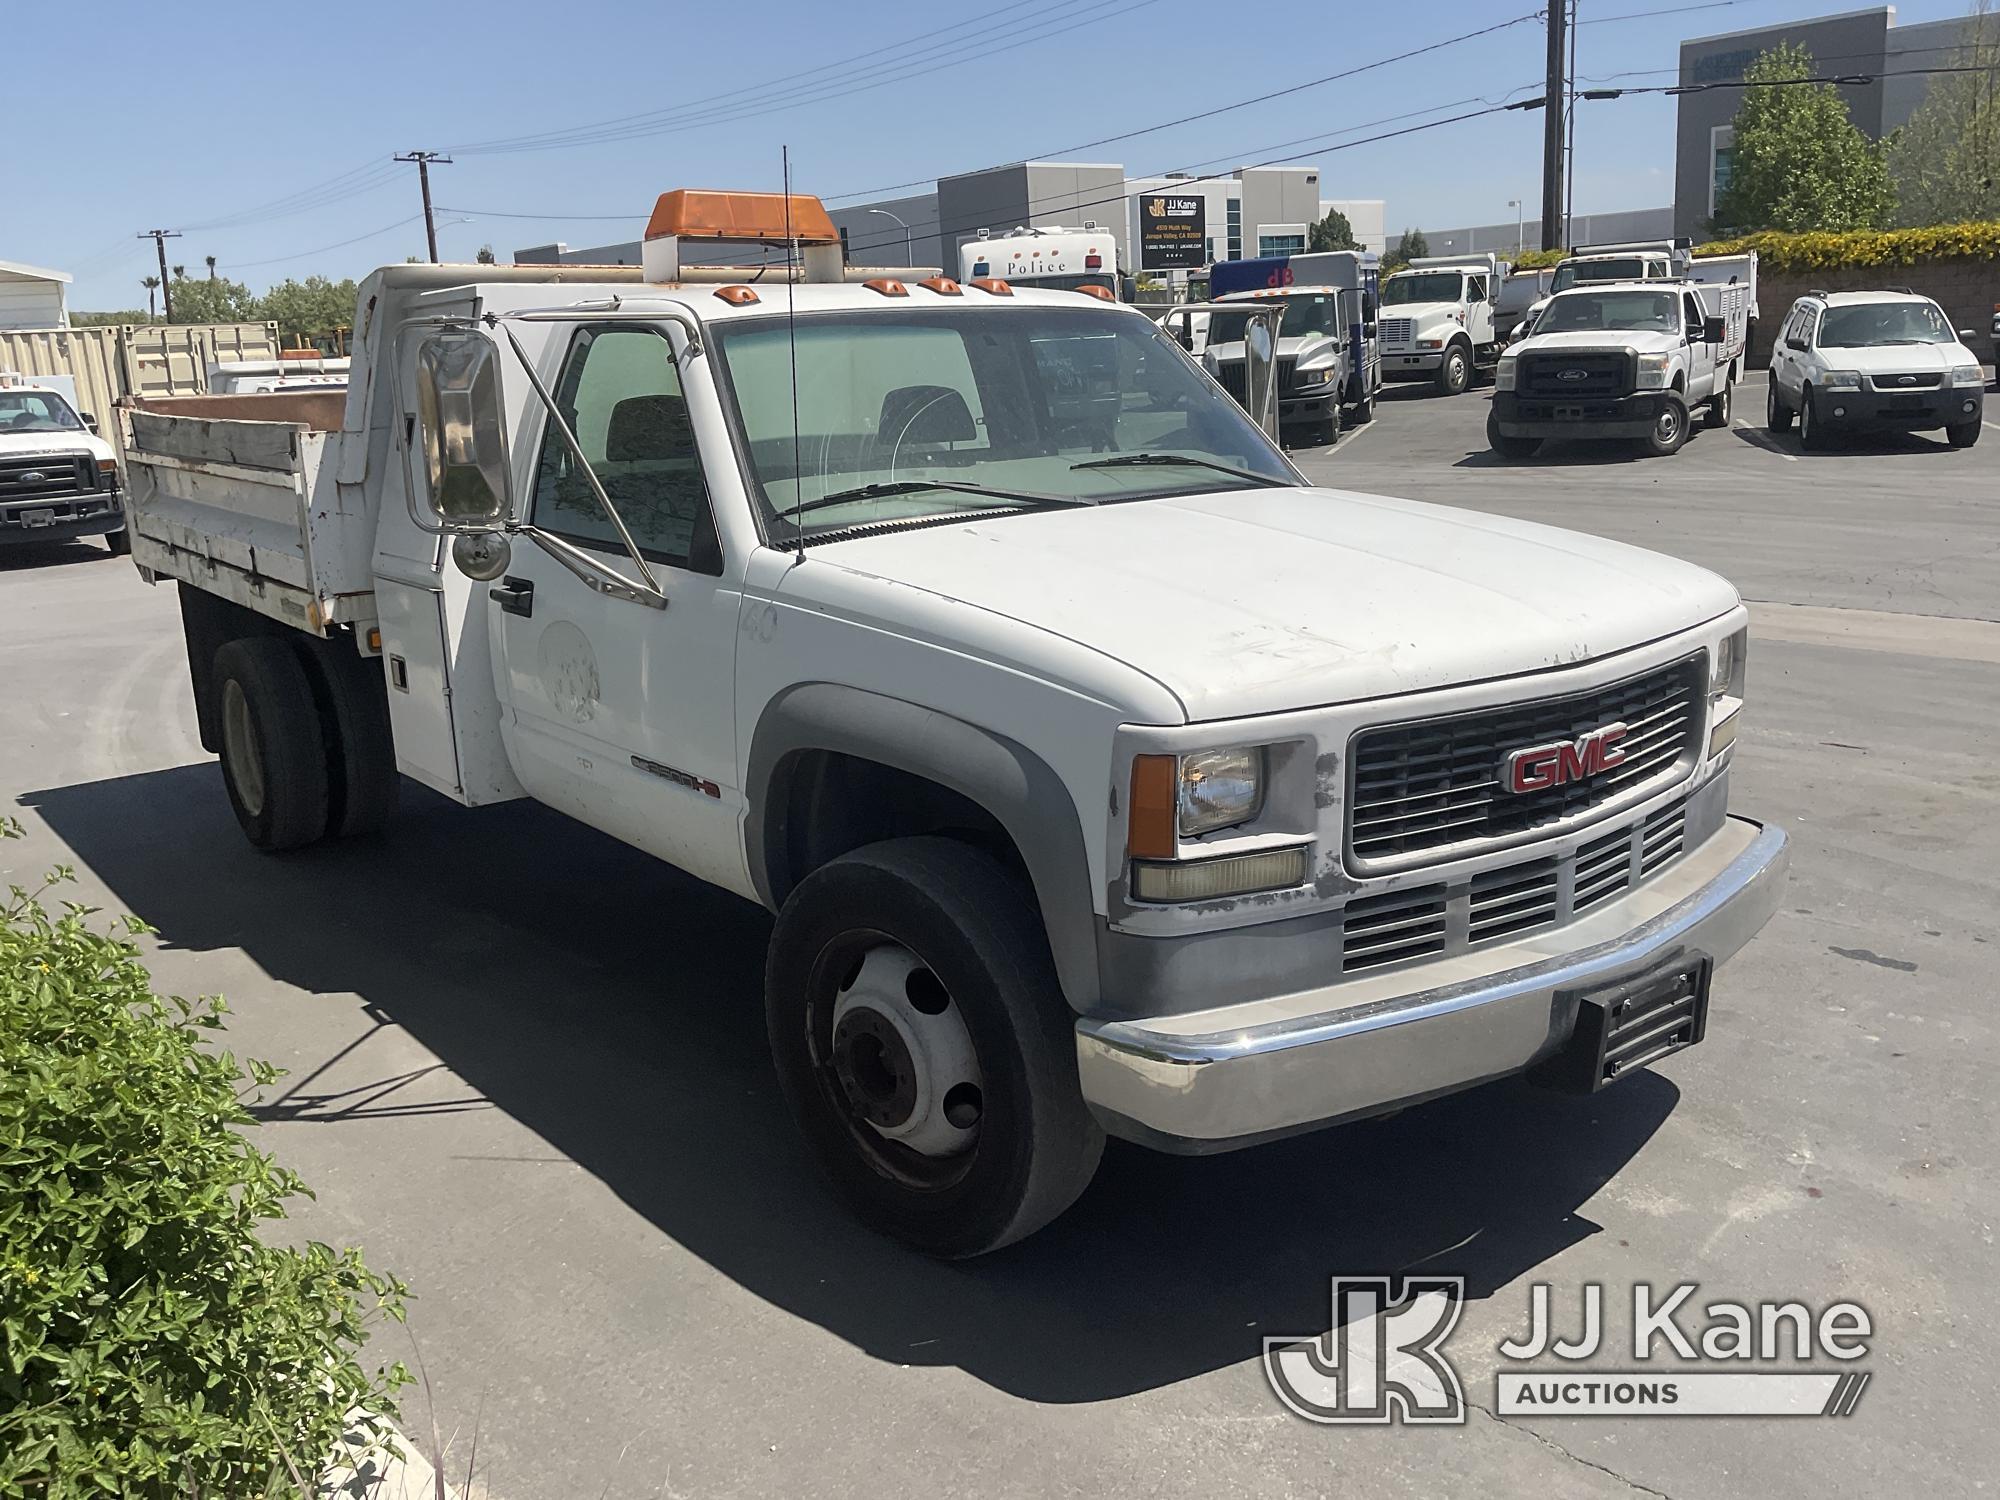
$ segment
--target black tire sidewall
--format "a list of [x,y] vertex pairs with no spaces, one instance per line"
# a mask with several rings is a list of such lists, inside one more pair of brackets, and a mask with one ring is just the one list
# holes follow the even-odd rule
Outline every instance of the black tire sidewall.
[[380,831],[392,818],[400,796],[400,784],[380,658],[362,657],[351,641],[339,636],[323,640],[301,636],[297,643],[312,684],[326,730],[329,806],[326,831],[332,837],[349,837]]
[[[1454,345],[1446,348],[1438,378],[1438,388],[1444,395],[1461,395],[1470,385],[1470,358],[1461,346]],[[1459,374],[1454,382],[1450,374],[1455,358]]]
[[225,787],[233,811],[248,840],[258,848],[275,852],[310,844],[324,835],[327,813],[327,784],[324,741],[319,713],[305,670],[287,642],[273,637],[251,637],[228,642],[216,652],[213,686],[218,714],[223,714],[227,682],[235,681],[242,690],[266,788],[261,807],[253,813],[241,797],[225,739],[221,757]]
[[[785,902],[772,937],[766,973],[766,1025],[779,1082],[810,1149],[838,1192],[868,1226],[929,1254],[953,1259],[987,1252],[1033,1232],[1074,1200],[1093,1172],[1104,1141],[1077,1088],[1072,1015],[1063,999],[1039,920],[1024,890],[990,857],[950,839],[923,836],[867,846],[813,871]],[[979,1139],[965,1174],[947,1186],[923,1191],[889,1178],[871,1164],[825,1085],[809,1038],[809,990],[824,954],[856,932],[874,931],[908,948],[938,976],[958,1006],[980,1061],[984,1106]]]
[[1662,457],[1670,456],[1686,443],[1689,433],[1688,410],[1685,400],[1678,391],[1668,392],[1668,397],[1679,410],[1676,438],[1669,444],[1661,444],[1657,434],[1657,427],[1642,440],[1644,451],[1651,456]]

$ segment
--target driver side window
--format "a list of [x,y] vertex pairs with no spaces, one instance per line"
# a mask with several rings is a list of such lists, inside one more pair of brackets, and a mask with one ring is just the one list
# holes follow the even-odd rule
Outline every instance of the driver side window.
[[1697,297],[1691,293],[1684,293],[1684,314],[1687,336],[1692,340],[1699,341],[1703,330],[1705,319],[1703,308]]
[[[688,408],[665,335],[651,328],[584,328],[576,336],[553,396],[596,476],[647,560],[719,575],[720,553]],[[604,511],[580,463],[552,420],[544,428],[530,519],[536,526],[581,545],[620,554],[626,551],[616,526]]]

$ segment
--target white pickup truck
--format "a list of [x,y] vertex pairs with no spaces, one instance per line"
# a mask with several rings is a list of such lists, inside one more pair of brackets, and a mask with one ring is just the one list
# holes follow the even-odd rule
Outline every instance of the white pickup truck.
[[[178,580],[198,722],[245,834],[268,851],[381,826],[404,774],[468,806],[530,796],[776,913],[764,1001],[778,1078],[818,1161],[863,1220],[929,1253],[964,1257],[1019,1239],[1059,1214],[1090,1182],[1107,1132],[1175,1152],[1209,1153],[1362,1117],[1523,1071],[1589,1091],[1703,1037],[1712,968],[1753,937],[1781,895],[1785,836],[1726,810],[1745,681],[1746,611],[1729,583],[1697,567],[1616,543],[1484,515],[1313,487],[1211,379],[1141,313],[1080,294],[847,268],[817,200],[663,198],[638,268],[391,266],[362,284],[350,390],[228,398],[228,411],[162,401],[131,415],[135,557],[147,579]],[[780,244],[787,216],[803,248],[802,278],[679,266],[680,229],[714,222]],[[661,985],[674,986],[672,926],[661,929]]]
[[1704,407],[1708,426],[1725,429],[1731,421],[1733,393],[1746,354],[1749,289],[1740,283],[1705,285],[1671,279],[1585,285],[1553,296],[1526,339],[1510,348],[1500,361],[1487,426],[1489,445],[1501,458],[1529,458],[1545,439],[1629,439],[1649,455],[1666,456],[1678,451],[1691,433],[1691,411]]

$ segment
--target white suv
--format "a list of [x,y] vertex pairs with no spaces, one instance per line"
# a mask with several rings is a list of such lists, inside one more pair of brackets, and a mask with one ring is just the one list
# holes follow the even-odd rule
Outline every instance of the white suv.
[[1858,429],[1917,431],[1943,429],[1952,447],[1969,447],[1977,441],[1982,426],[1984,370],[1966,343],[1970,329],[1955,332],[1936,302],[1903,288],[1852,292],[1811,291],[1794,302],[1773,348],[1766,423],[1772,432],[1786,432],[1797,419],[1802,447],[1820,449],[1835,430]]

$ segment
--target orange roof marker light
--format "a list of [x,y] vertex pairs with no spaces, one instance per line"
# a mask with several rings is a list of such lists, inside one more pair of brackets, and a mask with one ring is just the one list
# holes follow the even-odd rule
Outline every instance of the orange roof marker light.
[[757,292],[747,285],[735,284],[718,288],[713,295],[729,305],[738,307],[758,304],[761,300]]
[[875,278],[863,282],[864,287],[886,297],[907,297],[909,293],[908,288],[902,281],[891,278]]
[[1106,302],[1113,302],[1117,300],[1114,294],[1107,288],[1096,285],[1083,285],[1073,289],[1079,292]]
[[681,269],[680,243],[684,240],[783,248],[795,241],[803,251],[806,281],[841,281],[842,262],[838,233],[820,199],[811,195],[774,193],[679,189],[659,196],[645,233],[641,260],[646,281],[679,281]]
[[1002,279],[986,277],[973,279],[970,284],[975,288],[993,296],[1012,296],[1012,289],[1008,282]]
[[941,296],[962,296],[962,289],[958,282],[948,277],[940,275],[924,279],[917,284]]

